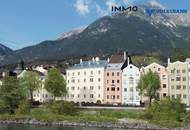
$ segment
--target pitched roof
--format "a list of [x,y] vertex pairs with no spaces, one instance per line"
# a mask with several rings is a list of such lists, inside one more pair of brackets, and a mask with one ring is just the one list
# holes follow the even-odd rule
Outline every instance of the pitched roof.
[[[129,64],[134,64],[132,62],[131,56],[128,56],[128,58],[125,60],[124,64],[122,65],[121,70],[122,70],[127,67]],[[128,63],[130,63],[128,64]],[[128,60],[129,60],[129,61]]]
[[109,63],[123,63],[124,61],[124,55],[122,54],[115,54],[111,56]]

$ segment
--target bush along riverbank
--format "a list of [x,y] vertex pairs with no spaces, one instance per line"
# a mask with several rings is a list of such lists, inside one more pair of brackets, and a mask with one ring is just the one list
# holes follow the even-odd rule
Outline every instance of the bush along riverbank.
[[160,101],[153,101],[152,105],[144,110],[121,110],[89,109],[80,109],[72,103],[61,101],[52,102],[48,103],[35,107],[31,108],[31,105],[27,102],[23,102],[18,108],[14,114],[8,113],[0,115],[0,123],[19,124],[45,125],[73,126],[74,127],[90,127],[107,128],[142,129],[150,129],[159,130],[163,129],[167,130],[172,129],[181,130],[190,129],[190,126],[186,125],[190,122],[190,113],[185,110],[185,105],[181,104],[179,100],[174,100],[167,99]]

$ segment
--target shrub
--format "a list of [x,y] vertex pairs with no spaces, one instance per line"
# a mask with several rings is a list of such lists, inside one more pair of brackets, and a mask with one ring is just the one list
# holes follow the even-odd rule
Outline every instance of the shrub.
[[17,111],[16,109],[16,114],[19,115],[24,115],[30,113],[31,103],[30,105],[29,101],[21,101],[19,105]]
[[5,113],[9,112],[9,107],[4,100],[0,100],[0,113],[4,114]]
[[[144,118],[151,121],[151,122],[155,123],[159,125],[170,127],[174,127],[179,126],[180,122],[182,121],[182,117],[186,111],[185,107],[186,106],[179,101],[181,100],[175,99],[170,99],[169,98],[159,101],[154,101],[154,102],[151,107],[148,108],[143,116],[143,118]],[[172,122],[174,123],[171,123]]]
[[78,112],[78,110],[76,106],[72,103],[64,101],[56,101],[54,102],[49,104],[48,106],[51,112],[56,114],[67,115],[76,115]]

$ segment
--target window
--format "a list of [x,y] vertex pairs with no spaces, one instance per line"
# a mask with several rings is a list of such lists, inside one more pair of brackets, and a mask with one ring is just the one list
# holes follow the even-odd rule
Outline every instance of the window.
[[127,92],[127,88],[124,88],[124,92]]
[[100,86],[98,86],[99,91],[100,90]]
[[177,98],[181,98],[181,94],[177,94],[176,96]]
[[112,99],[115,99],[115,95],[112,95]]
[[107,72],[107,76],[109,76],[109,72]]
[[79,78],[78,80],[78,84],[80,82]]
[[176,90],[177,90],[181,89],[181,85],[176,85]]
[[183,89],[186,89],[186,85],[183,85]]
[[117,91],[119,91],[119,87],[117,87]]
[[109,95],[107,95],[107,99],[109,99]]
[[109,83],[109,80],[107,80],[107,83]]
[[180,81],[181,79],[181,77],[176,77],[176,81]]
[[174,89],[174,86],[172,84],[171,88]]
[[84,98],[86,98],[86,94],[84,94]]
[[177,73],[180,73],[180,70],[177,70]]
[[163,88],[166,88],[166,84],[163,84]]
[[117,76],[119,76],[119,72],[117,72]]
[[90,98],[93,98],[93,94],[90,94]]
[[121,96],[117,95],[117,99],[120,99],[120,97]]
[[107,88],[107,91],[109,91],[109,88]]
[[183,77],[183,81],[186,81],[186,77]]
[[99,74],[102,72],[99,70],[98,73]]
[[93,86],[90,86],[90,90],[93,90]]
[[78,93],[78,98],[80,98],[80,95]]
[[174,73],[174,70],[171,70],[171,73]]
[[72,88],[71,86],[71,90],[74,90],[75,89],[74,85]]
[[98,94],[98,98],[101,98],[101,96],[102,95]]
[[114,72],[112,72],[112,76],[114,76]]
[[133,88],[131,86],[129,91],[132,92],[133,92]]
[[184,94],[183,97],[185,100],[187,96]]
[[69,77],[69,72],[67,74]]
[[73,71],[72,76],[74,76],[74,72]]
[[93,82],[93,78],[90,78],[90,82]]
[[86,90],[86,86],[84,86],[84,90]]
[[186,70],[184,69],[183,68],[182,73],[186,73]]
[[78,72],[78,75],[80,75],[80,72]]
[[86,75],[86,71],[84,71],[84,75]]
[[98,82],[100,82],[100,78],[98,78]]
[[69,84],[69,79],[68,82]]
[[166,97],[168,95],[165,93],[163,93],[163,97]]
[[172,95],[172,98],[175,98],[175,95]]
[[158,71],[160,71],[160,68],[158,68]]
[[162,79],[166,79],[166,75],[162,75]]
[[111,91],[115,91],[115,87],[113,87],[112,86]]
[[91,75],[93,75],[93,71],[91,71]]
[[86,82],[86,79],[84,79],[84,82]]
[[117,83],[120,83],[120,80],[117,80]]
[[112,83],[114,83],[114,80],[112,80]]

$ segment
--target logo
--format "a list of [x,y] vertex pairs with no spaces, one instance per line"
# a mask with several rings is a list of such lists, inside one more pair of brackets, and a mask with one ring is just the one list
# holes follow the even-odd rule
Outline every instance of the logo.
[[188,13],[188,10],[186,9],[151,9],[147,8],[146,10],[145,8],[145,12],[150,16],[152,16],[154,14],[183,14]]
[[112,6],[111,11],[112,11],[112,15],[122,15],[126,14],[130,12],[134,12],[138,11],[138,7],[136,6],[127,6],[129,7],[121,6]]

